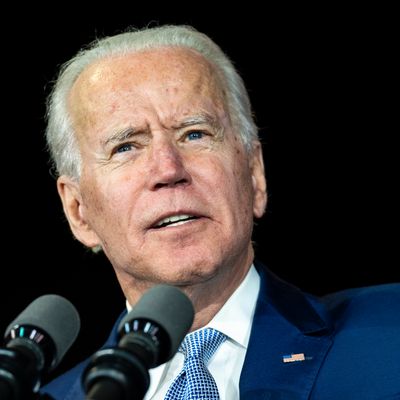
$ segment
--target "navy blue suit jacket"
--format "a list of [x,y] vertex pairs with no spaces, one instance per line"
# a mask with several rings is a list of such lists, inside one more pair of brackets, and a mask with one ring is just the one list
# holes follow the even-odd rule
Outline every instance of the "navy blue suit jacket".
[[[259,263],[257,267],[261,277],[261,285],[248,348],[240,380],[240,398],[244,400],[348,400],[400,399],[400,284],[390,284],[364,288],[349,289],[320,298],[305,294],[298,289],[276,277]],[[81,374],[87,364],[87,360],[44,387],[42,391],[57,400],[77,400],[84,399],[81,383]],[[114,346],[117,342],[117,322],[105,346]],[[284,362],[284,356],[298,354],[302,361]]]

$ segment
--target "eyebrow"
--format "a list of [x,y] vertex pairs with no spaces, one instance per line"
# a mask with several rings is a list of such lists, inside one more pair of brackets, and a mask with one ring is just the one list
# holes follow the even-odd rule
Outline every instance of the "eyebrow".
[[185,118],[180,121],[175,125],[172,126],[173,129],[181,129],[187,127],[189,127],[195,125],[202,125],[204,124],[212,126],[214,128],[220,128],[221,124],[218,122],[217,118],[207,113],[201,113],[196,115]]
[[104,141],[104,146],[106,146],[110,144],[111,143],[120,143],[125,141],[129,139],[133,136],[139,133],[145,131],[142,129],[134,129],[136,128],[130,126],[130,127],[126,128],[121,131],[117,132]]
[[[211,126],[216,129],[221,127],[221,125],[218,121],[217,118],[207,113],[201,113],[183,119],[176,124],[172,125],[172,129],[181,129],[187,127],[195,125],[200,125],[207,124]],[[125,141],[129,139],[138,134],[148,131],[148,129],[135,128],[131,126],[121,131],[117,132],[104,141],[104,146],[114,143],[120,143]]]

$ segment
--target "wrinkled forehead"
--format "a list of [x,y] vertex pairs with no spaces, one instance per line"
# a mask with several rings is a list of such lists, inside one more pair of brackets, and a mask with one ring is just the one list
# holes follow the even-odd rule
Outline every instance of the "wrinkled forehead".
[[100,128],[121,116],[132,118],[133,114],[137,116],[144,115],[150,109],[156,110],[159,117],[165,121],[188,116],[192,113],[206,112],[213,114],[215,118],[224,119],[229,118],[229,113],[226,106],[224,91],[216,70],[205,58],[196,52],[189,49],[175,48],[165,48],[111,57],[100,60],[86,68],[79,77],[72,88],[69,99],[69,106],[76,130],[82,132],[89,128]]
[[71,92],[72,96],[84,97],[88,100],[93,99],[97,101],[100,93],[113,91],[120,94],[128,88],[133,88],[139,93],[150,88],[161,91],[172,91],[183,90],[187,87],[200,93],[208,92],[208,95],[225,102],[223,86],[221,79],[215,67],[201,55],[194,50],[176,47],[155,49],[105,58],[90,65],[82,72],[74,84]]

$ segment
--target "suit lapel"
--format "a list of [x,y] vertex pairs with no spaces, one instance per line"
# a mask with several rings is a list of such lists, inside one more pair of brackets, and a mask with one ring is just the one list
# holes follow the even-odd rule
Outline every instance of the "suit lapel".
[[71,389],[67,394],[65,398],[65,400],[76,400],[85,399],[85,395],[82,388],[81,380],[81,376],[79,376],[79,377],[74,383],[71,388]]
[[[248,348],[240,381],[240,399],[301,400],[309,399],[318,372],[331,345],[330,325],[322,307],[311,298],[307,298],[296,288],[282,281],[264,269],[261,265],[257,265],[261,279],[261,285]],[[287,359],[284,363],[284,356],[292,356]],[[301,360],[295,362],[296,357]]]

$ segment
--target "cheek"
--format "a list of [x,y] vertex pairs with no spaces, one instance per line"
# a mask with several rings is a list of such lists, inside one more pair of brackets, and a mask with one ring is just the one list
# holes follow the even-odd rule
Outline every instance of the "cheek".
[[200,178],[207,182],[203,188],[209,198],[209,203],[221,207],[221,211],[229,211],[234,214],[239,214],[252,215],[253,191],[251,181],[251,175],[248,167],[241,154],[235,159],[234,157],[209,161],[204,165],[207,166]]
[[89,185],[83,185],[83,188],[81,189],[82,197],[82,201],[84,206],[85,212],[89,215],[100,215],[104,213],[104,203],[103,197],[94,184]]
[[231,196],[230,200],[233,211],[243,224],[252,223],[253,217],[252,208],[253,210],[253,189],[251,172],[248,165],[247,158],[240,152],[237,153],[237,158],[234,162],[230,176],[230,180],[228,189]]
[[127,209],[126,204],[126,199],[128,194],[126,189],[126,185],[115,182],[103,182],[99,180],[92,179],[85,186],[82,192],[82,197],[85,211],[89,220],[92,222],[93,227],[109,227],[117,223],[119,225],[121,221],[124,217],[118,214]]

